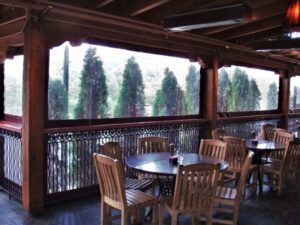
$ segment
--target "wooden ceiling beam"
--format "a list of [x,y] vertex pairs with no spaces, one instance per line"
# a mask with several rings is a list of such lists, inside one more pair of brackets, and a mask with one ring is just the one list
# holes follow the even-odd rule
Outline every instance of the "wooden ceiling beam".
[[[284,0],[279,0],[277,1],[271,1],[267,4],[264,4],[256,7],[252,9],[251,16],[251,21],[253,22],[257,20],[261,20],[276,16],[277,15],[282,15],[285,11],[287,7],[288,3],[288,1]],[[237,25],[228,26],[216,27],[201,29],[199,30],[199,34],[206,35],[210,35],[217,34],[217,33],[232,29],[236,29],[240,26],[244,26],[246,24],[235,24]]]
[[106,6],[116,0],[103,0],[99,1],[99,0],[97,2],[96,8],[99,9],[105,6]]
[[252,45],[250,44],[254,41],[252,40],[264,40],[270,38],[276,37],[281,34],[282,34],[282,27],[276,27],[276,28],[256,33],[241,37],[241,38],[232,39],[231,42],[238,43],[236,44],[248,45]]
[[236,28],[224,31],[211,36],[211,37],[224,40],[229,40],[241,37],[252,34],[282,26],[283,20],[283,15],[276,15],[278,16],[271,17],[264,20],[261,20],[249,23],[244,25],[245,26],[240,26],[240,28]]
[[22,31],[23,27],[27,17],[26,16],[22,16],[22,17],[14,19],[14,20],[7,21],[2,23],[0,23],[0,37],[11,35]]
[[300,38],[295,38],[297,39],[281,40],[273,40],[265,41],[253,42],[251,45],[252,48],[258,50],[262,50],[266,51],[271,50],[273,51],[276,50],[293,49],[300,49]]
[[24,34],[21,32],[17,33],[14,33],[16,34],[0,37],[0,51],[5,51],[8,47],[13,46],[22,46],[24,42]]
[[135,2],[131,1],[129,5],[123,10],[125,15],[128,15],[132,17],[139,15],[153,9],[162,5],[170,1],[171,0],[151,0],[153,1],[145,0],[135,0]]

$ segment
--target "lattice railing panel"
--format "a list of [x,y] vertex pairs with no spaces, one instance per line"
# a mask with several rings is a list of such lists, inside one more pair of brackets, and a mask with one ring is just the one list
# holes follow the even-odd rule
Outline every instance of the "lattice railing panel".
[[293,131],[297,131],[297,126],[296,121],[300,122],[300,115],[296,116],[294,115],[290,115],[289,118],[288,124],[288,128],[289,130],[295,132]]
[[183,152],[197,152],[200,138],[204,137],[204,133],[205,125],[201,123],[190,123],[188,124],[172,124],[155,126],[151,126],[111,129],[98,130],[92,131],[51,133],[47,134],[47,195],[50,196],[52,194],[90,187],[96,184],[96,179],[92,159],[92,154],[99,151],[99,145],[109,141],[118,141],[123,149],[124,157],[129,156],[136,153],[137,147],[137,141],[138,137],[149,136],[161,136],[169,138],[170,143],[174,143],[176,148]]
[[0,185],[2,189],[3,189],[11,195],[19,199],[23,198],[22,197],[22,156],[21,137],[20,133],[10,131],[2,129],[0,129]]
[[228,120],[221,120],[217,122],[217,127],[225,130],[226,135],[234,136],[246,139],[248,139],[252,138],[252,131],[255,131],[258,136],[262,135],[261,134],[261,126],[264,124],[268,123],[272,124],[276,127],[279,127],[280,122],[281,124],[281,119],[279,118],[277,119],[261,119],[253,120],[255,119],[235,120],[234,119]]

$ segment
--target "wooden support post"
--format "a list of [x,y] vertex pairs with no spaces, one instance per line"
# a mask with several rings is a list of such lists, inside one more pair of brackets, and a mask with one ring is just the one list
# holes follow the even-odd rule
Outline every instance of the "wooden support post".
[[287,129],[288,129],[288,125],[289,107],[289,102],[290,84],[290,79],[287,74],[283,71],[280,72],[279,87],[279,96],[278,107],[279,113],[283,114],[282,122],[280,127]]
[[201,71],[201,76],[202,88],[201,86],[202,91],[201,91],[203,98],[201,99],[201,103],[202,107],[203,117],[210,120],[210,125],[208,128],[207,137],[210,137],[211,133],[210,130],[216,128],[217,118],[217,105],[218,83],[218,58],[214,56],[213,61],[211,68],[202,68]]
[[44,31],[41,26],[42,25],[41,21],[36,21],[33,19],[29,19],[24,31],[24,63],[23,86],[23,109],[22,132],[23,164],[23,174],[22,195],[23,205],[24,209],[33,214],[35,214],[43,210],[44,206],[45,182],[46,177],[44,175],[44,157],[45,153],[43,137],[44,137],[44,127],[46,96],[46,83],[47,81],[46,62],[48,54],[46,48]]
[[0,120],[3,120],[4,118],[4,70],[5,56],[5,52],[3,51],[4,52],[0,52]]

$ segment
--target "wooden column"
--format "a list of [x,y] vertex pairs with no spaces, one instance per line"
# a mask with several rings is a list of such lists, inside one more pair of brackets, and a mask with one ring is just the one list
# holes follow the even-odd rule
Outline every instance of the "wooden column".
[[205,68],[201,69],[202,88],[202,92],[203,98],[201,99],[201,103],[202,107],[203,117],[210,120],[210,125],[208,129],[207,136],[208,137],[210,137],[210,130],[216,128],[217,116],[217,108],[218,76],[218,58],[214,57],[211,64],[210,68]]
[[4,118],[4,68],[5,56],[5,52],[0,52],[0,120],[3,120]]
[[288,123],[289,107],[289,103],[290,85],[290,78],[289,78],[287,73],[283,71],[280,72],[279,87],[279,98],[278,105],[279,113],[283,114],[282,122],[280,127],[288,129]]
[[45,42],[45,34],[40,21],[38,22],[33,19],[29,19],[24,31],[24,62],[23,85],[23,115],[22,130],[23,164],[23,176],[22,197],[24,209],[33,214],[35,214],[43,210],[44,206],[44,197],[45,189],[44,181],[46,178],[44,172],[44,155],[45,155],[43,147],[44,146],[43,137],[45,114],[45,94],[47,93],[46,88],[46,65],[47,54]]

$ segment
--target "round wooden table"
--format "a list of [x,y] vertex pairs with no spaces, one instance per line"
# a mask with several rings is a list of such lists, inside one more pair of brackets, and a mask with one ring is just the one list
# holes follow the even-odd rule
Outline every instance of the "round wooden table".
[[[258,173],[259,191],[260,196],[263,192],[263,183],[261,175],[260,170],[261,165],[267,162],[267,159],[269,155],[272,151],[278,151],[283,150],[285,149],[285,145],[280,143],[277,143],[273,141],[265,140],[257,140],[257,143],[253,142],[253,140],[251,139],[247,139],[246,142],[246,148],[254,152],[253,160],[252,163],[257,165],[258,169]],[[263,160],[263,157],[265,157],[265,160]]]
[[[160,190],[159,194],[172,195],[175,183],[174,177],[176,176],[177,172],[178,165],[186,165],[206,163],[209,164],[216,164],[220,166],[220,170],[223,171],[227,169],[229,164],[224,161],[214,158],[208,156],[191,153],[180,153],[178,160],[178,164],[174,164],[169,160],[170,154],[167,152],[161,152],[159,153],[150,153],[144,154],[134,155],[125,159],[125,162],[128,167],[139,172],[141,172],[156,175],[159,184]],[[167,178],[167,182],[161,182],[161,177]]]

